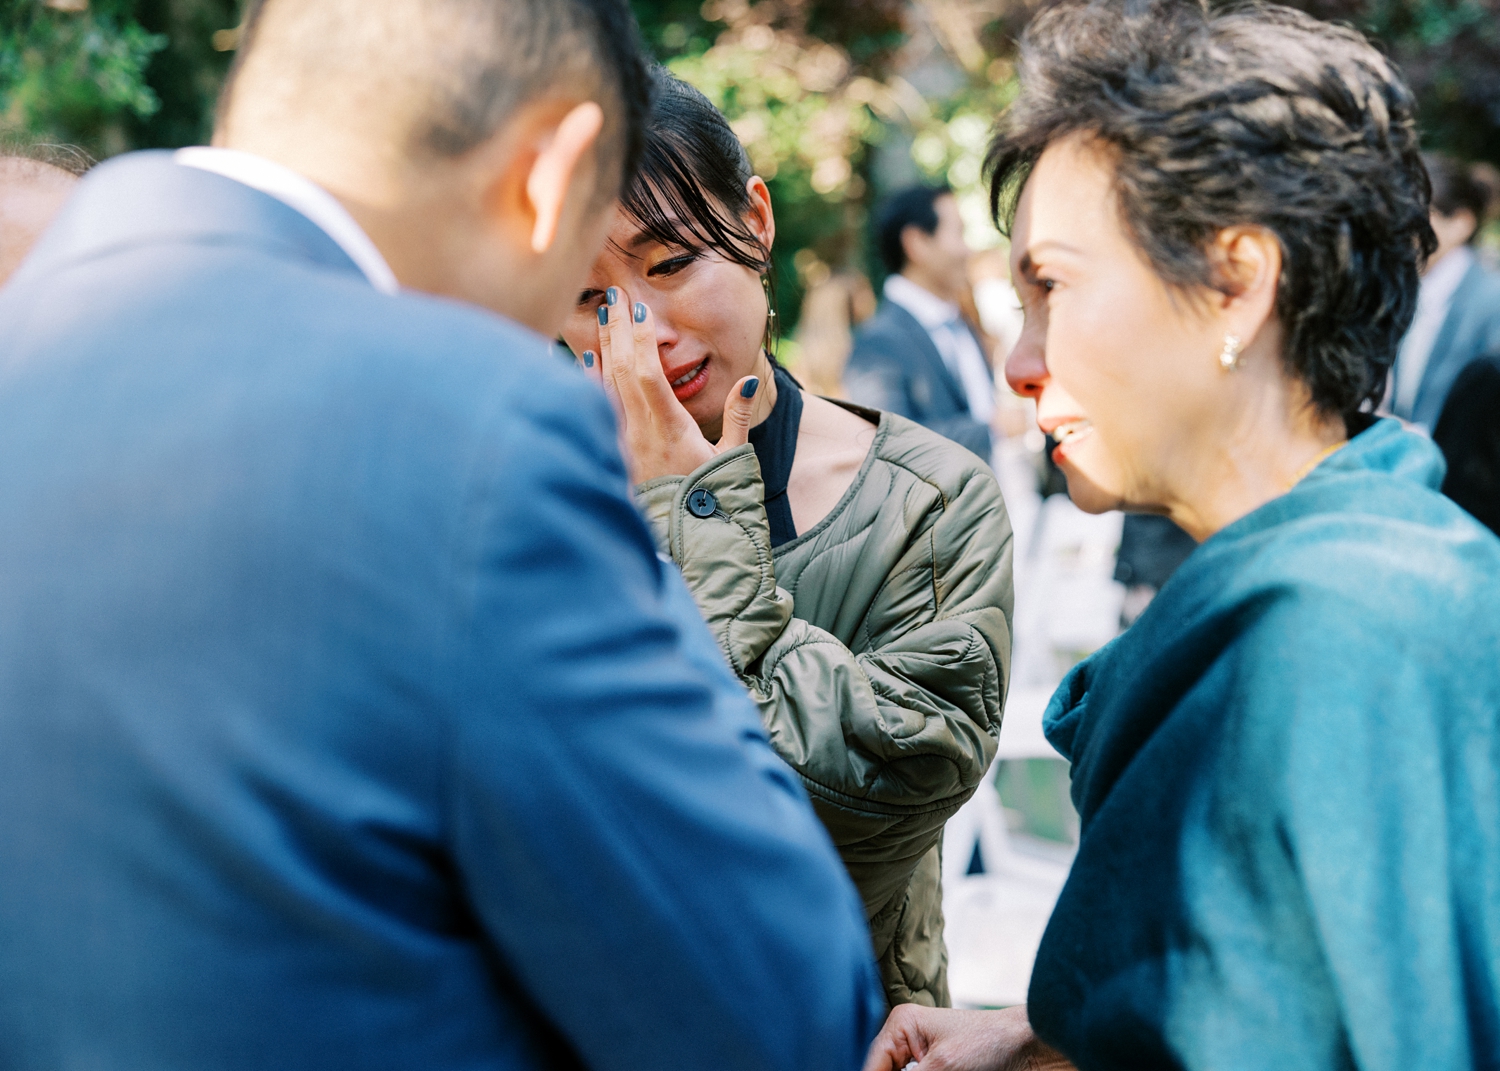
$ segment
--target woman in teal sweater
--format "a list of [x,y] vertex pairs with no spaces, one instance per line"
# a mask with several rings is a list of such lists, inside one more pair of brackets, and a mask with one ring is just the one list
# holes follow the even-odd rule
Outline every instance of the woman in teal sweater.
[[1020,97],[1003,121],[992,156],[997,204],[1008,218],[1027,327],[1006,368],[1012,386],[1035,399],[1076,503],[1091,511],[1121,508],[1166,514],[1202,543],[1133,627],[1068,675],[1045,717],[1049,738],[1070,761],[1082,832],[1077,859],[1038,952],[1027,1008],[993,1013],[897,1008],[871,1055],[869,1068],[1000,1068],[1365,1069],[1500,1068],[1500,541],[1438,493],[1443,460],[1429,440],[1369,416],[1414,309],[1419,265],[1433,244],[1410,94],[1388,63],[1358,35],[1283,8],[1252,5],[1213,15],[1191,0],[1055,6],[1035,22],[1022,48]]

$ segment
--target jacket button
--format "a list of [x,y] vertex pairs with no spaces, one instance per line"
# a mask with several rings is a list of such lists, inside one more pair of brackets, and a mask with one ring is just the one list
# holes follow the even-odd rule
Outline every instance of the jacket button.
[[717,502],[715,496],[709,491],[701,487],[691,492],[687,501],[689,511],[696,517],[705,518],[712,516],[717,509]]

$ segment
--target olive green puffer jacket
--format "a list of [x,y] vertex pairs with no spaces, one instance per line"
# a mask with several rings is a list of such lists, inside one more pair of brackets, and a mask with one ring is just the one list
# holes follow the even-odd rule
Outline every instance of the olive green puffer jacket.
[[849,407],[879,423],[875,440],[852,486],[825,520],[771,553],[759,464],[749,445],[726,452],[688,476],[656,479],[637,488],[637,498],[665,552],[678,564],[720,646],[758,704],[774,747],[800,776],[864,900],[888,1000],[948,1005],[938,854],[943,823],[972,795],[995,752],[1009,670],[1012,613],[1011,528],[990,469],[969,452],[908,419]]

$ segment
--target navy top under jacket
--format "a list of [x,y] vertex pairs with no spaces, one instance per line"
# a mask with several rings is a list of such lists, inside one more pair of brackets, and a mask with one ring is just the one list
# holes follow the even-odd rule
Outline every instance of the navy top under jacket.
[[1030,1021],[1084,1071],[1146,1068],[1197,1071],[1463,1071],[1500,1068],[1500,541],[1437,491],[1444,464],[1432,442],[1384,419],[1355,437],[1291,490],[1213,535],[1193,553],[1129,630],[1070,671],[1044,717],[1048,739],[1072,762],[1072,792],[1082,820],[1079,852],[1036,957],[1029,998]]
[[0,1066],[8,1070],[416,1069],[856,1068],[883,1011],[862,910],[836,854],[631,502],[608,403],[582,375],[547,358],[547,340],[483,311],[422,295],[381,296],[323,231],[279,200],[152,152],[100,166],[0,300]]
[[855,330],[851,355],[844,375],[845,387],[854,402],[909,418],[935,431],[973,452],[989,465],[991,452],[991,435],[988,426],[972,417],[966,392],[958,377],[949,370],[928,330],[910,312],[894,301],[884,300],[875,315]]

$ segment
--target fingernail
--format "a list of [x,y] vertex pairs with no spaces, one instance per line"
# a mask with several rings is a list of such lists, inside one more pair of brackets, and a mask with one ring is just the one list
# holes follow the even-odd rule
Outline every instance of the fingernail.
[[634,307],[634,319],[636,323],[643,323],[647,315],[647,307],[642,303],[637,302]]
[[598,321],[601,326],[604,326],[608,324],[608,310],[607,306],[599,306],[597,310]]
[[748,399],[754,397],[758,390],[759,382],[758,377],[750,377],[744,384],[741,389],[741,393],[742,397]]
[[606,300],[608,305],[612,306],[618,303],[619,297],[619,292],[616,288],[611,286],[606,289]]
[[594,364],[595,358],[593,351],[589,350],[584,350],[582,356],[584,365],[588,368],[592,368]]

